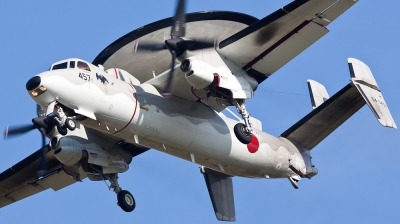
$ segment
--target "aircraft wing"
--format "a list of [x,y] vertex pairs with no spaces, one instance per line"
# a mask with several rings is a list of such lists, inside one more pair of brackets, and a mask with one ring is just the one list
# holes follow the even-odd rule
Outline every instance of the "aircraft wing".
[[271,75],[327,33],[330,32],[326,27],[345,11],[356,3],[359,0],[296,0],[262,19],[254,23],[219,43],[219,52],[230,60],[244,69],[260,83]]
[[[0,208],[50,188],[57,191],[72,184],[78,182],[62,170],[62,164],[55,158],[54,153],[50,150],[48,146],[45,146],[47,167],[43,175],[39,175],[37,172],[40,162],[42,153],[42,149],[38,150],[13,166],[0,174]],[[134,157],[148,150],[149,148],[139,147],[129,143],[126,143],[120,146],[130,152],[133,158]],[[80,168],[80,178],[83,179],[87,177],[86,173]],[[108,136],[104,136],[104,138],[115,143],[116,144],[118,140]],[[99,131],[89,129],[88,131],[94,134],[103,136]]]
[[[47,189],[51,188],[56,191],[76,182],[74,179],[61,170],[61,163],[54,157],[53,152],[49,152],[49,147],[45,146],[47,163],[46,175],[38,175],[37,172],[41,158],[42,150],[40,149],[13,166],[0,174],[0,207],[2,207]],[[86,177],[86,175],[81,173],[82,177]]]

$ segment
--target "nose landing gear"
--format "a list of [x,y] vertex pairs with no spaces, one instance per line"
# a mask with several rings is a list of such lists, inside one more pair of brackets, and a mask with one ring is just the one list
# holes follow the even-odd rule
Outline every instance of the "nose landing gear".
[[54,118],[56,124],[57,130],[60,134],[64,136],[68,133],[68,129],[72,131],[75,130],[76,126],[75,122],[70,118],[68,118],[66,114],[64,112],[62,107],[57,105],[56,107],[58,115]]
[[251,142],[252,138],[252,129],[249,120],[250,116],[246,109],[245,104],[245,100],[243,99],[238,99],[233,101],[235,102],[234,103],[238,112],[242,117],[244,121],[244,125],[243,123],[239,123],[234,126],[234,132],[238,140],[244,144],[248,144]]

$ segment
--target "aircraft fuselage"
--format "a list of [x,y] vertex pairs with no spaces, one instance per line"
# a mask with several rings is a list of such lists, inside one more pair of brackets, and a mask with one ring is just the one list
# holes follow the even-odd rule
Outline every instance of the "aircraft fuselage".
[[278,178],[299,177],[288,165],[291,165],[304,174],[306,173],[306,165],[298,147],[285,138],[278,138],[256,129],[254,130],[252,143],[245,145],[238,141],[233,132],[233,128],[237,121],[231,119],[201,103],[187,100],[176,97],[164,98],[154,86],[145,83],[138,85],[134,85],[109,74],[101,69],[97,68],[89,72],[76,69],[53,70],[39,74],[41,80],[40,84],[48,90],[42,95],[35,97],[30,94],[35,101],[44,106],[55,100],[60,103],[83,114],[93,114],[95,119],[88,119],[81,121],[83,125],[110,135],[114,135],[124,141],[138,144],[176,156],[233,176]]

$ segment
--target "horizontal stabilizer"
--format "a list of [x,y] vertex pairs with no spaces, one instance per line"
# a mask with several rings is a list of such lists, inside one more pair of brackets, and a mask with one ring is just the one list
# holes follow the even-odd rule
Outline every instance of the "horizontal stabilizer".
[[349,58],[348,60],[350,72],[352,77],[352,82],[358,90],[363,97],[367,104],[378,120],[382,125],[388,127],[397,128],[392,116],[385,101],[379,88],[375,80],[369,67],[364,63],[358,60],[353,58]]
[[307,80],[312,106],[313,109],[317,108],[319,106],[323,103],[328,99],[329,99],[329,96],[324,86],[321,84],[313,80]]
[[319,106],[283,133],[280,136],[290,140],[309,150],[313,148],[367,103],[380,122],[384,126],[396,128],[396,125],[392,117],[374,78],[368,66],[359,60],[351,58],[348,60],[352,81],[338,92]]
[[232,180],[231,176],[206,168],[202,167],[202,169],[212,203],[217,219],[221,221],[236,221],[234,202],[233,187]]

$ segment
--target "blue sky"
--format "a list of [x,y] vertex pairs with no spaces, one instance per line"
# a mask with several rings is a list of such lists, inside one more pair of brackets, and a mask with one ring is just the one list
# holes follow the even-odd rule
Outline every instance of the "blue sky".
[[[237,223],[393,223],[398,221],[399,181],[398,177],[400,153],[398,149],[400,144],[399,131],[382,127],[366,105],[312,151],[313,161],[320,173],[311,180],[303,179],[298,190],[294,190],[287,179],[277,180],[233,178],[236,207]],[[3,1],[0,16],[0,55],[2,67],[2,103],[0,127],[28,123],[35,115],[35,104],[25,91],[26,80],[47,69],[53,62],[67,58],[76,57],[91,61],[107,46],[118,38],[139,27],[173,15],[175,0],[160,1],[149,0],[144,2],[130,1],[63,1]],[[398,87],[400,83],[398,68],[398,58],[400,34],[398,28],[400,1],[372,1],[360,0],[357,4],[327,27],[332,31],[260,85],[255,97],[247,103],[251,115],[261,120],[265,131],[277,136],[312,110],[305,80],[313,79],[325,85],[331,96],[347,84],[350,78],[347,63],[348,56],[358,58],[369,65],[397,124],[400,125],[400,106],[398,102]],[[105,222],[120,223],[217,223],[203,178],[197,165],[154,150],[134,158],[128,172],[120,175],[120,184],[135,196],[137,207],[132,213],[125,213],[116,204],[116,195],[107,189],[104,183],[85,180],[57,192],[48,190],[0,209],[0,219],[2,223],[50,222],[65,223]],[[236,0],[226,1],[189,1],[187,11],[221,10],[241,12],[262,18],[290,2],[289,0],[261,1],[257,0],[240,1]],[[0,142],[0,173],[40,148],[40,134],[36,130],[20,137]],[[275,91],[297,94],[282,94]]]

